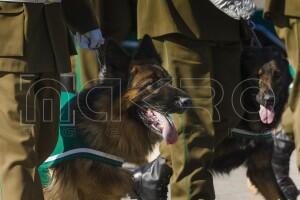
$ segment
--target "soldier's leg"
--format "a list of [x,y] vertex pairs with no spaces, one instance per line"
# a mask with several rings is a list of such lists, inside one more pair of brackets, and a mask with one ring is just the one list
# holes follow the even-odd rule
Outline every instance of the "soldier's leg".
[[296,73],[295,79],[293,83],[293,88],[290,97],[289,104],[291,108],[292,111],[296,111],[295,110],[299,102],[300,90],[300,20],[298,19],[290,19],[290,23],[292,28],[291,32],[293,32],[293,36],[292,34],[290,40],[293,40],[289,43],[291,43],[290,47],[287,47],[290,60],[290,61],[293,65]]
[[286,49],[288,54],[288,58],[289,62],[294,68],[295,69],[297,68],[298,58],[297,59],[300,50],[298,49],[297,48],[296,42],[297,36],[297,20],[288,18],[283,16],[279,23],[275,25],[275,26],[278,37],[285,43]]
[[[294,125],[297,124],[295,120],[294,112],[295,96],[298,92],[294,88],[291,93],[289,100],[289,104],[284,113],[282,117],[282,122],[281,122],[283,130],[275,134],[274,139],[274,148],[272,160],[272,166],[278,183],[283,193],[287,199],[296,199],[298,195],[298,191],[296,186],[292,179],[289,176],[289,167],[290,157],[295,147],[294,142]],[[285,43],[287,49],[288,57],[290,63],[293,67],[296,72],[299,68],[300,49],[300,38],[299,40],[300,32],[300,24],[298,20],[291,19],[287,18],[283,18],[281,21],[283,26],[277,28],[277,32],[279,36]]]
[[240,64],[241,48],[241,44],[239,41],[231,42],[224,42],[216,42],[211,44],[213,47],[213,65],[212,74],[214,86],[214,110],[215,115],[214,119],[215,135],[214,140],[216,146],[222,142],[224,138],[231,134],[231,129],[237,126],[243,116],[244,111],[243,106],[240,102],[242,89],[241,80],[241,69]]
[[[291,64],[296,72],[299,71],[300,65],[300,20],[288,18],[287,17],[283,17],[279,19],[278,20],[276,27],[276,31],[278,35],[285,43],[286,48],[287,50],[289,63]],[[294,102],[295,96],[299,95],[298,94],[298,84],[293,84],[296,85],[293,89],[290,95],[289,101],[289,105],[282,117],[282,125],[286,134],[288,134],[292,139],[293,137],[293,116],[292,118],[294,107],[295,109]],[[295,79],[294,83],[298,81],[296,80]]]
[[162,156],[170,159],[173,171],[173,175],[171,181],[171,199],[176,200],[215,199],[214,193],[212,176],[208,170],[208,168],[212,160],[213,142],[214,131],[212,121],[211,73],[211,48],[205,41],[198,50],[197,46],[193,48],[186,44],[179,44],[174,41],[165,40],[163,43],[163,62],[165,67],[170,73],[174,79],[176,86],[186,90],[193,100],[193,104],[199,108],[192,109],[181,115],[173,115],[175,121],[176,127],[179,132],[179,137],[177,143],[171,146],[162,145],[160,149]]
[[42,200],[43,196],[38,174],[36,168],[38,161],[38,155],[36,149],[36,140],[38,132],[38,127],[34,118],[36,111],[34,103],[34,92],[30,88],[35,80],[36,76],[20,76],[20,74],[2,72],[0,75],[0,122],[1,129],[0,134],[0,184],[1,186],[0,199],[7,200],[34,200]]
[[[299,123],[295,123],[294,126],[295,141],[296,145],[297,159],[297,165],[300,172],[300,122],[299,124],[300,114],[300,96],[299,96],[296,101],[297,101],[296,106],[296,108],[294,114],[295,120],[299,121],[298,122]],[[298,75],[299,79],[300,77],[300,71]]]
[[[170,160],[174,173],[171,182],[171,187],[172,199],[177,200],[188,200],[211,199],[215,198],[214,193],[212,176],[208,170],[213,158],[213,150],[216,139],[213,120],[215,116],[219,130],[225,127],[219,124],[219,115],[213,114],[214,104],[219,106],[223,95],[215,95],[214,91],[221,92],[222,88],[222,83],[230,81],[231,92],[238,82],[237,80],[234,84],[234,79],[240,77],[239,68],[240,46],[235,48],[225,49],[221,52],[216,51],[215,44],[205,41],[194,41],[180,37],[160,38],[161,42],[156,42],[165,67],[171,74],[175,78],[174,83],[179,87],[187,91],[193,100],[194,108],[181,115],[173,115],[179,134],[179,140],[175,145],[169,146],[163,144],[160,149],[162,156]],[[226,69],[229,77],[223,78],[220,81],[214,80],[214,75],[220,76],[223,70],[223,76],[226,76]],[[225,101],[231,105],[230,101],[232,92],[226,97],[230,98]],[[223,139],[227,132],[218,134]],[[228,59],[229,51],[233,52]],[[221,70],[216,73],[213,70]],[[227,86],[226,92],[230,92]],[[234,67],[239,71],[233,70]],[[226,62],[230,60],[235,62]]]
[[59,121],[60,95],[61,84],[59,82],[58,73],[42,73],[44,74],[39,74],[38,81],[35,82],[34,90],[35,96],[37,103],[37,124],[39,132],[37,139],[37,148],[39,163],[40,164],[51,154],[54,149],[57,142],[58,130]]
[[299,121],[300,117],[300,20],[298,19],[293,19],[293,26],[296,37],[297,35],[297,40],[295,41],[295,45],[297,45],[297,54],[295,54],[294,61],[296,68],[296,75],[295,79],[293,83],[293,88],[292,93],[290,99],[290,106],[291,108],[294,112],[294,117],[293,115],[294,121],[294,134],[297,152],[297,160],[299,170],[300,168],[300,125]]
[[[299,74],[300,66],[300,21],[299,19],[289,18],[283,18],[286,20],[282,22],[282,27],[277,27],[277,31],[278,35],[285,43],[288,55],[288,59],[290,63],[293,67],[297,75],[298,72]],[[289,104],[290,107],[293,112],[296,106],[295,105],[294,99],[298,97],[300,85],[298,84],[300,83],[299,78],[296,78],[294,82],[294,87],[290,95]]]

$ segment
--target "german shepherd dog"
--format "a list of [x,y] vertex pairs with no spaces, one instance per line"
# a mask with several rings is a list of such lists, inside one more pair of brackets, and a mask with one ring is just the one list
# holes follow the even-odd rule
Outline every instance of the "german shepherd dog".
[[226,138],[216,149],[216,153],[212,169],[215,173],[227,173],[243,164],[247,167],[247,175],[251,182],[264,197],[269,200],[281,199],[285,199],[277,183],[272,169],[271,162],[273,147],[273,143],[272,138],[268,138],[261,137],[263,133],[275,129],[280,121],[284,108],[288,98],[289,84],[293,81],[289,72],[288,64],[283,51],[274,47],[265,47],[267,48],[247,49],[242,56],[242,69],[243,79],[246,80],[244,85],[245,91],[242,97],[242,101],[246,111],[244,117],[237,128],[245,130],[258,134],[250,137],[240,135]]
[[[171,113],[182,113],[191,101],[185,92],[171,85],[171,77],[161,66],[161,61],[149,36],[145,36],[141,42],[136,54],[132,60],[115,42],[108,40],[105,45],[104,56],[105,65],[102,69],[105,78],[100,83],[81,92],[72,106],[75,111],[75,117],[76,127],[82,140],[91,148],[97,150],[120,157],[129,162],[140,166],[147,163],[147,157],[162,137],[167,144],[174,144],[177,139],[177,133],[174,124],[168,116]],[[91,160],[79,158],[58,164],[53,170],[51,183],[45,192],[46,199],[57,200],[117,200],[133,192],[132,173],[126,170]]]

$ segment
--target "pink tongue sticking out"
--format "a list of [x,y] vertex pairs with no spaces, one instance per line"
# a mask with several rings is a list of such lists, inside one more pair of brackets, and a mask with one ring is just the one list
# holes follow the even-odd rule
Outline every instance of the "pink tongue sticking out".
[[274,111],[267,108],[261,105],[260,104],[260,109],[259,113],[261,121],[265,124],[271,124],[273,122],[275,115]]
[[153,110],[148,109],[147,112],[148,116],[153,116],[157,125],[157,127],[161,130],[163,138],[166,142],[168,144],[173,144],[177,141],[178,135],[175,127],[172,121],[167,119],[167,117],[160,113]]

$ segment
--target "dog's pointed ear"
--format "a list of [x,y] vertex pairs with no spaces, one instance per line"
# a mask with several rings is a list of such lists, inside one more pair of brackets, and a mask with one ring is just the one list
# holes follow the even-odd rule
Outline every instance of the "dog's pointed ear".
[[101,70],[100,68],[103,77],[106,78],[120,78],[123,80],[127,80],[128,76],[129,67],[131,58],[130,57],[125,51],[122,47],[113,40],[109,39],[107,39],[104,45],[103,50],[98,52],[99,59],[101,63]]
[[153,43],[151,38],[149,35],[145,35],[141,41],[137,51],[133,58],[134,61],[144,61],[149,63],[150,62],[157,64],[161,64],[161,59],[156,50]]

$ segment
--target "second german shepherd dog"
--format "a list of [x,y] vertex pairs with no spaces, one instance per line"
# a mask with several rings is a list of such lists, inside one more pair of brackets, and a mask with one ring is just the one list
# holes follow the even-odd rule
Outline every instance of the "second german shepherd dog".
[[[147,163],[147,157],[157,143],[163,138],[167,144],[174,144],[177,139],[177,132],[168,114],[173,113],[182,113],[191,101],[184,91],[172,86],[170,75],[161,66],[161,61],[149,36],[145,36],[141,42],[136,54],[132,60],[114,41],[106,41],[104,55],[105,68],[101,68],[105,77],[100,84],[91,87],[81,92],[72,106],[75,111],[75,117],[76,127],[82,140],[91,148],[100,151],[120,157],[129,162],[139,166]],[[46,199],[57,200],[117,200],[133,192],[132,174],[128,171],[92,160],[79,158],[61,163],[53,169],[52,180],[46,191]]]
[[212,168],[213,171],[219,173],[228,173],[232,170],[244,164],[247,169],[247,175],[250,181],[267,200],[285,199],[277,183],[271,164],[273,149],[273,142],[271,133],[268,137],[262,137],[263,134],[277,128],[279,122],[280,122],[283,111],[288,98],[289,85],[292,80],[289,70],[288,62],[283,51],[277,48],[269,46],[265,48],[249,49],[243,54],[242,59],[246,61],[242,63],[243,80],[248,79],[245,85],[245,94],[242,98],[246,111],[241,122],[237,128],[253,133],[251,136],[240,134],[239,137],[227,137],[216,149],[215,157]]

